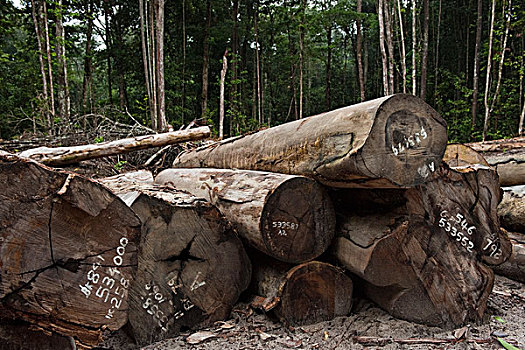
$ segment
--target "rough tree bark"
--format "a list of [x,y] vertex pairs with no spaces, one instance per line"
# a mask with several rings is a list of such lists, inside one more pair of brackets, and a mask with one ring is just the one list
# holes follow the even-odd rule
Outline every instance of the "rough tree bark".
[[75,174],[57,171],[30,160],[3,152],[0,155],[0,180],[5,186],[0,203],[0,303],[2,317],[15,318],[23,320],[48,331],[74,337],[78,344],[84,346],[94,346],[102,340],[104,330],[118,330],[128,321],[128,289],[136,267],[136,244],[139,234],[140,222],[136,215],[119,199],[99,184]]
[[339,187],[364,186],[411,186],[426,181],[431,173],[438,168],[446,146],[446,130],[445,123],[437,113],[424,102],[414,96],[399,94],[366,102],[274,127],[243,137],[230,139],[214,145],[183,154],[175,160],[174,167],[198,167],[235,168],[270,171],[308,176],[313,177],[327,185]]
[[228,317],[241,292],[247,288],[250,281],[251,271],[251,264],[239,239],[229,224],[215,207],[208,202],[184,192],[170,190],[162,186],[154,185],[151,173],[140,172],[103,179],[102,182],[120,196],[140,218],[142,223],[142,231],[136,278],[129,291],[129,319],[136,340],[143,345],[177,335],[182,328],[193,328],[206,326]]
[[240,236],[252,246],[279,260],[294,263],[299,263],[313,259],[324,253],[333,238],[335,223],[335,216],[331,201],[321,186],[311,179],[298,176],[254,171],[207,169],[169,169],[160,173],[156,178],[156,183],[187,191],[197,196],[207,199],[221,211],[237,230]]
[[158,147],[189,141],[202,139],[210,136],[210,129],[207,127],[199,127],[197,128],[177,131],[160,134],[147,135],[95,144],[67,147],[57,147],[53,148],[47,147],[41,147],[28,150],[20,153],[21,156],[37,160],[47,165],[56,166],[61,166],[76,163],[83,160],[98,158],[116,154],[120,154],[147,148]]
[[300,326],[330,320],[339,316],[345,316],[349,314],[352,306],[353,282],[341,269],[327,263],[317,261],[313,261],[294,266],[269,259],[261,255],[252,261],[258,261],[253,267],[252,289],[257,295],[252,303],[252,307],[259,308],[266,312],[273,311],[282,322],[291,326]]
[[468,322],[481,320],[493,282],[493,272],[483,263],[500,264],[510,255],[510,243],[504,234],[500,233],[496,211],[499,189],[495,173],[487,168],[472,168],[453,170],[443,165],[435,178],[424,185],[404,191],[394,190],[385,191],[343,190],[334,194],[334,204],[338,211],[338,224],[333,253],[344,266],[367,282],[364,289],[366,294],[394,316],[416,322],[447,327],[463,325]]

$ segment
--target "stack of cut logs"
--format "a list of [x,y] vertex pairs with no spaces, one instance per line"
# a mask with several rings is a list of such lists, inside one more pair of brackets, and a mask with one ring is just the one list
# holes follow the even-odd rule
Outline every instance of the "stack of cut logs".
[[[501,194],[497,173],[469,148],[449,148],[444,159],[447,137],[445,121],[428,105],[411,95],[393,95],[277,126],[243,137],[229,139],[181,154],[171,168],[154,176],[145,170],[96,181],[49,167],[86,159],[86,152],[101,154],[101,144],[87,148],[37,149],[18,155],[0,153],[0,181],[4,189],[0,195],[0,304],[2,319],[26,321],[32,328],[71,337],[80,347],[93,347],[126,324],[138,344],[147,344],[228,318],[241,293],[248,289],[252,307],[275,313],[286,325],[303,325],[346,315],[351,311],[354,288],[396,317],[430,325],[453,327],[481,320],[495,279],[491,266],[501,265],[511,254],[513,248],[505,232],[500,229],[497,209]],[[134,149],[134,141],[117,142],[117,152]],[[184,132],[186,141],[208,135]],[[523,213],[517,230],[523,231]],[[137,143],[141,149],[146,142],[144,138]]]

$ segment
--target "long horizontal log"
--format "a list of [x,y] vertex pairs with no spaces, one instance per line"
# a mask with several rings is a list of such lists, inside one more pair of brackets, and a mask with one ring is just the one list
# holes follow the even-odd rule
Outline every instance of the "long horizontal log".
[[138,217],[116,196],[98,183],[74,174],[55,170],[28,159],[0,152],[0,181],[3,185],[0,203],[0,306],[2,317],[23,320],[37,327],[72,337],[82,346],[94,346],[100,342],[107,330],[118,330],[128,321],[128,289],[136,267],[136,255],[140,224]]
[[301,175],[312,177],[326,185],[337,187],[380,187],[413,186],[427,181],[432,173],[438,168],[445,150],[447,141],[446,124],[436,111],[419,98],[409,95],[397,94],[362,103],[270,128],[244,137],[234,138],[180,155],[174,162],[173,167],[186,168],[202,167],[259,170]]
[[156,183],[187,191],[199,197],[205,198],[215,205],[233,225],[241,237],[254,247],[279,260],[294,263],[304,262],[316,258],[327,249],[334,235],[335,223],[335,213],[330,199],[322,187],[312,179],[300,176],[244,170],[206,169],[167,169],[158,174],[155,180]]
[[207,326],[218,320],[225,320],[229,315],[241,292],[247,288],[251,274],[251,264],[238,237],[218,210],[208,202],[184,192],[175,191],[152,183],[153,177],[146,172],[137,172],[100,180],[126,201],[143,222],[137,273],[134,283],[130,286],[129,315],[130,324],[135,338],[139,344],[144,345],[177,335],[183,329]]
[[443,165],[432,180],[420,186],[404,191],[339,190],[332,193],[337,213],[338,222],[333,253],[340,263],[365,281],[363,285],[365,294],[394,316],[416,322],[449,327],[459,326],[471,321],[478,321],[482,319],[493,283],[493,272],[483,263],[500,264],[510,256],[511,248],[508,238],[500,231],[496,210],[499,198],[499,185],[494,171],[486,167],[461,168],[453,169]]
[[28,150],[20,153],[21,156],[33,159],[50,166],[62,166],[80,162],[80,161],[97,158],[126,153],[147,148],[158,147],[184,142],[198,140],[209,137],[210,133],[209,127],[200,127],[192,129],[177,131],[159,134],[148,135],[94,144],[69,147],[41,147]]
[[297,326],[316,323],[329,320],[339,316],[345,316],[350,313],[352,306],[353,282],[341,269],[327,263],[317,261],[313,261],[294,266],[255,254],[251,254],[254,265],[252,284],[252,290],[258,295],[252,303],[252,307],[259,308],[266,312],[272,311],[283,323],[293,326]]
[[481,142],[468,143],[467,145],[473,149],[478,152],[502,152],[511,150],[516,149],[521,149],[525,148],[525,136],[518,137],[509,139],[503,139]]
[[512,253],[508,260],[502,264],[497,266],[494,266],[493,269],[497,274],[505,276],[512,279],[520,282],[525,283],[525,234],[509,232],[508,234],[512,245]]

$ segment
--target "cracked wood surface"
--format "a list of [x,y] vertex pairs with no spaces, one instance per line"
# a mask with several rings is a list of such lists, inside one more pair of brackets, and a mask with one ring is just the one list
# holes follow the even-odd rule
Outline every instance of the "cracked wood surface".
[[133,333],[138,343],[143,345],[173,336],[185,329],[203,327],[228,317],[241,292],[247,288],[251,275],[251,264],[241,243],[229,224],[215,207],[205,200],[181,191],[175,191],[164,186],[152,184],[147,175],[137,173],[137,175],[127,174],[106,179],[101,181],[125,200],[142,220],[142,233],[138,258],[138,269],[136,278],[130,290],[130,322]]
[[80,162],[84,160],[93,159],[112,155],[128,153],[134,151],[148,148],[165,146],[188,141],[193,141],[203,139],[210,136],[210,128],[205,126],[192,129],[175,131],[166,133],[147,135],[93,144],[68,147],[41,147],[30,149],[20,153],[20,156],[27,157],[50,166],[62,166]]
[[432,173],[439,167],[447,142],[446,123],[434,110],[423,101],[411,95],[397,94],[343,108],[270,128],[253,134],[226,140],[219,143],[182,154],[175,161],[173,166],[180,168],[192,168],[205,167],[259,170],[301,175],[312,177],[326,185],[337,187],[409,187],[427,181]]
[[217,169],[168,169],[161,172],[155,179],[155,183],[167,185],[173,188],[187,191],[199,197],[206,198],[219,209],[234,226],[240,236],[257,249],[279,260],[292,263],[299,263],[314,259],[323,253],[328,247],[334,235],[335,215],[331,201],[323,188],[313,180],[306,177],[257,171]]
[[486,167],[467,167],[451,169],[443,164],[433,179],[425,184],[408,190],[381,190],[341,190],[333,192],[334,204],[337,209],[338,223],[333,253],[340,263],[365,281],[363,285],[365,294],[394,316],[415,322],[448,327],[454,327],[482,319],[494,280],[493,272],[483,263],[500,264],[510,256],[510,243],[505,234],[500,231],[496,209],[500,197],[497,177],[494,171]]
[[353,283],[350,277],[345,274],[343,270],[325,262],[313,261],[297,265],[293,265],[281,262],[263,255],[254,251],[250,255],[254,261],[252,285],[250,289],[257,295],[252,303],[252,307],[259,308],[266,312],[273,311],[281,321],[287,325],[298,326],[316,323],[348,315],[352,307]]
[[[99,184],[75,174],[57,171],[30,160],[0,151],[0,181],[3,185],[0,203],[0,304],[4,317],[21,319],[47,330],[73,337],[80,346],[94,346],[100,341],[104,330],[117,330],[126,323],[128,314],[127,287],[132,279],[136,265],[136,241],[138,237],[140,222],[134,213],[118,198]],[[126,248],[119,248],[124,241]],[[114,275],[118,270],[118,278]]]

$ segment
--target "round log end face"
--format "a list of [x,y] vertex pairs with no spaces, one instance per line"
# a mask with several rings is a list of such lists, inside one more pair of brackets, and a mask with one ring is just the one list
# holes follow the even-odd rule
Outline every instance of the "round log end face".
[[409,187],[426,182],[439,167],[447,144],[447,138],[446,123],[435,110],[422,100],[412,95],[398,94],[390,97],[378,108],[376,118],[369,137],[362,150],[361,166],[369,172],[371,177],[385,178],[397,185]]
[[301,263],[315,258],[325,252],[334,237],[335,231],[335,212],[329,196],[321,186],[311,179],[301,177],[297,177],[284,182],[269,195],[262,213],[261,230],[266,248],[266,253],[282,261],[293,263]]
[[339,316],[343,316],[350,313],[352,305],[353,284],[351,279],[347,276],[339,269],[329,264],[315,261],[299,265],[291,269],[287,274],[281,287],[281,301],[280,305],[276,311],[281,319],[291,325],[297,326],[315,323],[332,319]]
[[451,167],[455,167],[466,166],[474,164],[480,164],[486,166],[490,166],[484,157],[479,153],[474,150],[470,147],[462,144],[452,144],[447,146],[443,161],[447,163]]

